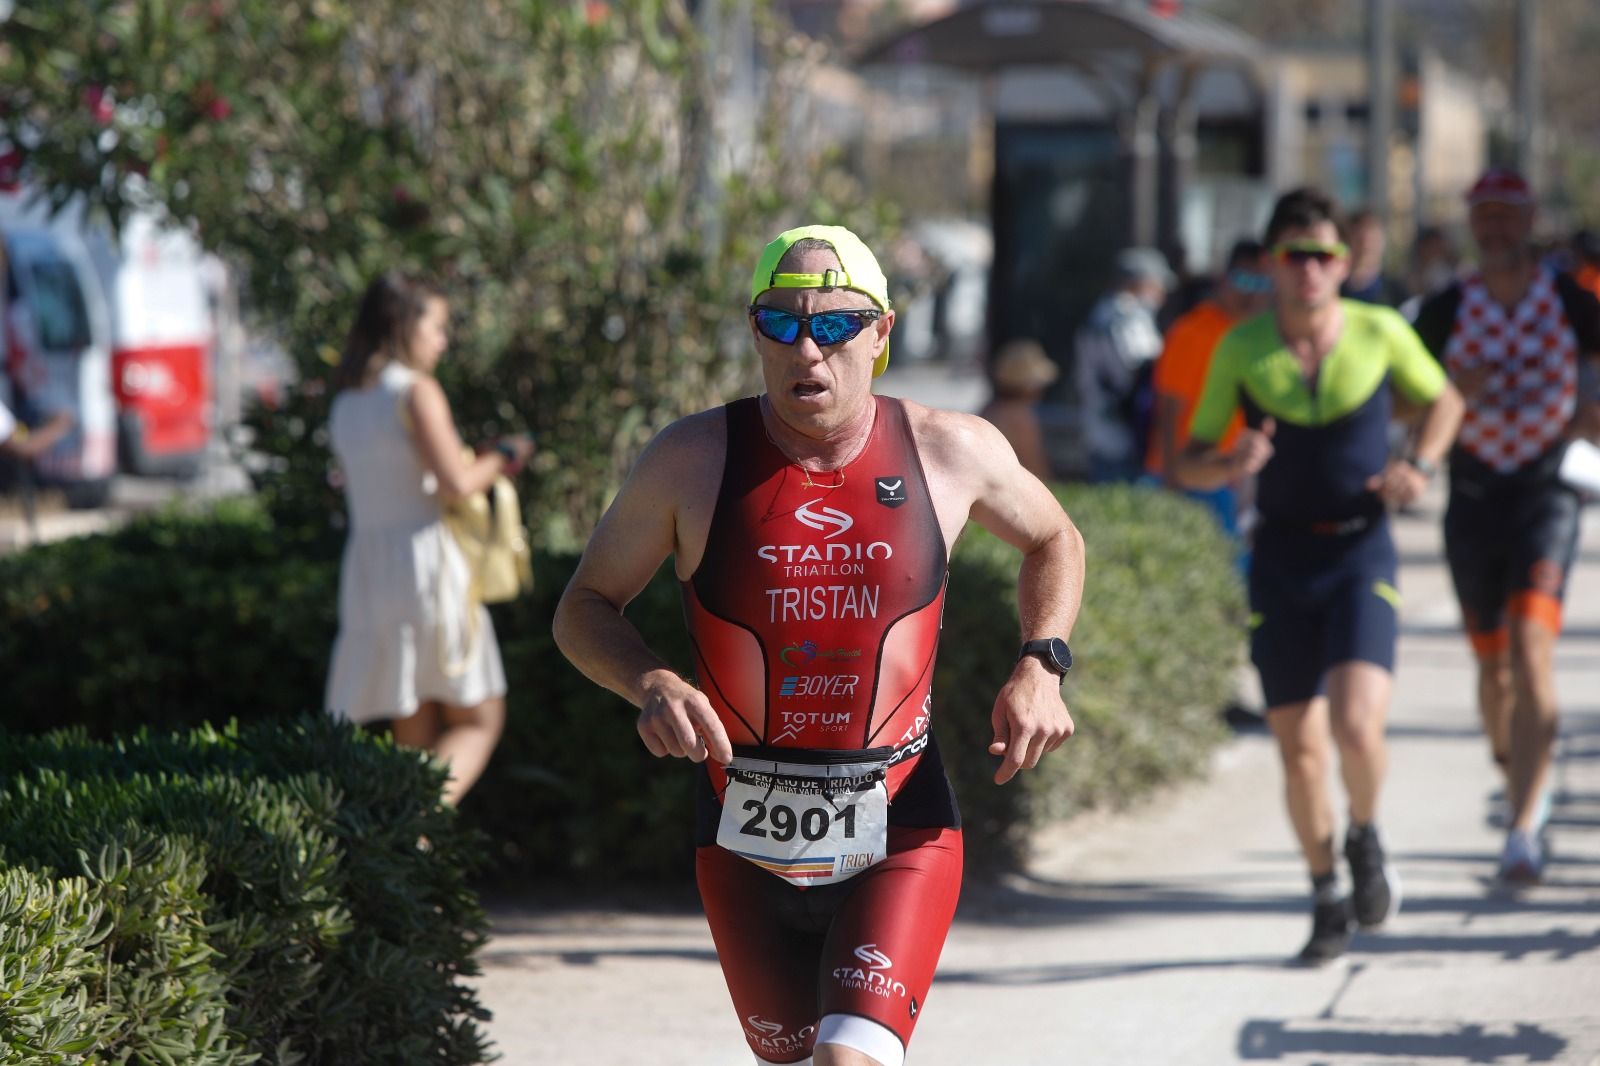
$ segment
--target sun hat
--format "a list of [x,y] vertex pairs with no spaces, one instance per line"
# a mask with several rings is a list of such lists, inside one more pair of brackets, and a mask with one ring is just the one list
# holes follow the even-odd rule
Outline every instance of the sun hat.
[[1117,253],[1114,262],[1117,275],[1123,280],[1146,279],[1156,280],[1169,289],[1173,288],[1178,280],[1168,264],[1166,257],[1157,249],[1149,247],[1127,247]]
[[[751,303],[756,302],[761,295],[773,289],[790,288],[844,288],[859,292],[868,297],[884,312],[890,309],[887,280],[876,258],[858,236],[843,226],[808,225],[784,231],[765,247],[751,277]],[[799,274],[779,273],[778,268],[785,254],[798,242],[807,239],[819,240],[829,245],[839,260],[840,269],[817,274]],[[881,375],[889,363],[889,346],[887,342],[873,364],[873,377]]]
[[993,380],[998,391],[1009,393],[1026,393],[1047,387],[1057,380],[1060,368],[1051,360],[1037,341],[1030,338],[1016,338],[1005,343],[998,351],[992,370]]

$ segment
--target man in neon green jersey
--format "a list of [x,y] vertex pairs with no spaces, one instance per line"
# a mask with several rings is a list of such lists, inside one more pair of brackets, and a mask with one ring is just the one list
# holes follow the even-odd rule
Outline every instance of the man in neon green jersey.
[[[1350,258],[1333,201],[1315,190],[1301,189],[1280,197],[1266,231],[1274,285],[1273,308],[1231,329],[1216,350],[1176,474],[1186,486],[1205,490],[1256,473],[1261,517],[1251,560],[1252,658],[1261,676],[1271,727],[1284,762],[1287,808],[1313,881],[1313,932],[1298,958],[1312,965],[1343,955],[1355,926],[1381,925],[1399,909],[1400,887],[1375,827],[1378,796],[1387,763],[1384,734],[1397,634],[1396,557],[1386,509],[1418,498],[1454,438],[1463,410],[1461,398],[1398,312],[1338,298]],[[1324,783],[1331,760],[1330,726],[1349,803],[1349,825],[1344,848],[1353,876],[1350,897],[1340,887],[1334,851],[1334,815]],[[1395,391],[1424,412],[1415,442],[1406,459],[1390,460],[1387,435]],[[1227,453],[1215,445],[1236,410],[1243,409],[1247,427]]]

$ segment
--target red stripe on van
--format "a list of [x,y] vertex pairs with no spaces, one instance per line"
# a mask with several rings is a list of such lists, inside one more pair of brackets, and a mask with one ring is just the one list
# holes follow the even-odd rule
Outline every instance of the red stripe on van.
[[137,412],[144,432],[143,449],[149,455],[186,454],[203,450],[209,436],[210,386],[208,368],[208,346],[203,343],[171,345],[119,347],[112,352],[113,389],[119,409]]

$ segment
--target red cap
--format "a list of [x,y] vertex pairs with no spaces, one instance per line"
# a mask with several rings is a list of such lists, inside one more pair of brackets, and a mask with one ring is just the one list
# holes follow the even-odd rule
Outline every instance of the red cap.
[[1484,172],[1465,195],[1469,206],[1491,202],[1526,206],[1534,204],[1532,191],[1526,180],[1515,171],[1508,168],[1492,168]]

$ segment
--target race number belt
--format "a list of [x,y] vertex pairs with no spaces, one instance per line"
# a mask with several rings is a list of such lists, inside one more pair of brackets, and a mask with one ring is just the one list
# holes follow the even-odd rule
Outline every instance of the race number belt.
[[895,750],[890,747],[844,751],[735,747],[734,760],[726,767],[727,783],[717,838],[718,845],[795,884],[820,885],[844,880],[882,861],[886,857],[888,802],[886,775]]

